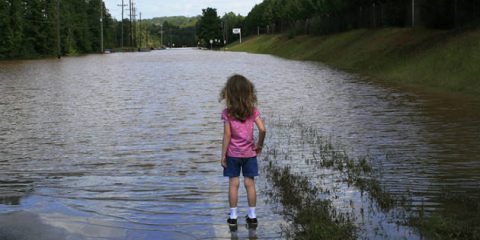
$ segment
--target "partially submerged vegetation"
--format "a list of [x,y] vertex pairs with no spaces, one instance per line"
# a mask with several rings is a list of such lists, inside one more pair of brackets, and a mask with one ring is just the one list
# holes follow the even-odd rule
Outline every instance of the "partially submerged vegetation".
[[[368,157],[353,159],[330,138],[323,137],[317,130],[296,121],[284,124],[276,122],[271,124],[273,131],[287,130],[291,134],[281,143],[274,143],[268,147],[264,157],[270,163],[266,170],[268,179],[272,186],[272,190],[267,193],[274,202],[282,204],[281,211],[290,225],[283,227],[285,237],[291,239],[355,239],[362,236],[358,231],[364,227],[359,224],[353,212],[339,211],[335,208],[330,199],[338,197],[331,191],[330,186],[314,184],[315,180],[295,171],[294,164],[301,164],[296,157],[294,161],[288,152],[301,149],[302,155],[300,160],[305,160],[306,164],[319,170],[328,169],[335,172],[335,179],[355,187],[362,193],[366,193],[371,202],[375,204],[375,211],[388,212],[393,212],[396,224],[413,227],[421,236],[427,239],[480,239],[480,226],[476,223],[480,222],[480,205],[474,197],[460,194],[445,194],[437,201],[444,204],[437,210],[428,212],[421,206],[411,208],[412,204],[407,192],[403,196],[393,195],[388,192],[378,180],[382,170],[380,166],[375,166]],[[291,135],[297,135],[297,139],[291,141]],[[375,236],[384,234],[380,232],[371,234]]]
[[282,204],[282,213],[288,222],[293,224],[283,227],[284,232],[284,237],[288,239],[356,239],[355,227],[349,216],[337,212],[329,200],[318,199],[318,195],[322,192],[319,188],[311,185],[306,177],[293,175],[290,171],[288,167],[284,168],[275,167],[271,163],[268,168],[267,178],[272,182],[272,190],[268,193],[273,201]]
[[444,93],[458,93],[473,96],[480,96],[480,82],[477,78],[480,74],[480,56],[476,53],[480,52],[480,30],[437,30],[402,28],[388,28],[376,30],[367,30],[363,29],[331,35],[290,37],[286,35],[263,35],[251,38],[241,44],[231,46],[229,50],[256,53],[271,54],[290,59],[318,61],[348,71],[362,74],[381,81],[385,81],[418,89],[438,90]]
[[309,144],[314,146],[312,154],[313,158],[309,163],[318,167],[334,169],[334,170],[338,171],[341,180],[356,187],[362,192],[368,192],[370,197],[375,200],[380,208],[384,210],[389,210],[394,206],[396,201],[393,196],[386,192],[375,177],[377,174],[374,170],[371,162],[368,157],[364,157],[355,160],[348,156],[346,152],[334,146],[331,139],[324,139],[316,129],[305,127],[299,124],[302,138]]
[[463,239],[476,240],[480,239],[480,204],[477,199],[467,194],[444,194],[440,197],[439,201],[443,203],[443,208],[428,215],[424,211],[420,211],[418,215],[411,217],[409,224],[419,229],[423,236],[427,239]]

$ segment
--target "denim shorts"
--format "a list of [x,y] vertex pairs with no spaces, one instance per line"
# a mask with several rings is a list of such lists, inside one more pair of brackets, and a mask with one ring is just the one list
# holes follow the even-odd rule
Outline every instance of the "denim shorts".
[[242,158],[230,157],[227,156],[227,168],[224,168],[224,176],[229,177],[239,177],[240,175],[240,171],[242,171],[242,175],[245,177],[253,177],[258,176],[258,170],[257,157],[246,158]]

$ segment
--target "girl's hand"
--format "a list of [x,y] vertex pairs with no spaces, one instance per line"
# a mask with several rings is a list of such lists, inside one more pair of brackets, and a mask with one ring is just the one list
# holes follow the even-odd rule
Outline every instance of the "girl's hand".
[[225,157],[224,156],[221,160],[221,163],[222,167],[227,168],[227,162]]
[[255,150],[257,154],[257,155],[261,154],[263,146],[257,146],[259,145],[255,146]]

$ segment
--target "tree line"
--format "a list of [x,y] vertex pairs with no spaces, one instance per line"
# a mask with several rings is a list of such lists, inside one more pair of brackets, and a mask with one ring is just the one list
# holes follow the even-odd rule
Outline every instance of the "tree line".
[[244,35],[279,33],[287,32],[291,35],[306,34],[325,34],[345,31],[362,28],[401,27],[421,27],[441,29],[446,29],[470,27],[477,27],[480,23],[480,0],[475,0],[264,0],[263,2],[254,6],[246,17],[239,16],[232,13],[225,14],[221,19],[217,14],[215,9],[209,8],[203,9],[203,13],[197,25],[197,36],[201,45],[208,46],[209,39],[221,38],[230,43],[232,39],[238,39],[238,37],[231,34],[232,28],[241,28]]
[[[245,18],[238,14],[232,12],[226,13],[221,17],[217,14],[216,8],[210,8],[202,9],[202,15],[196,25],[197,37],[197,45],[205,47],[221,47],[238,39],[238,36],[235,36],[232,32],[232,28],[242,28],[244,24]],[[210,43],[211,39],[213,41]]]
[[108,13],[101,0],[26,0],[0,0],[0,58],[13,58],[39,56],[46,56],[94,52],[99,52],[101,47],[100,36],[100,19],[103,8],[104,42],[106,47],[113,47],[115,44],[115,37],[112,30],[114,27],[114,21]]
[[[166,47],[193,47],[197,46],[208,47],[221,47],[225,45],[225,43],[229,43],[238,39],[239,38],[232,33],[232,28],[239,28],[243,26],[244,18],[243,16],[231,12],[225,13],[221,18],[218,14],[216,9],[208,7],[202,10],[202,15],[191,17],[184,17],[180,16],[168,17],[154,18],[146,21],[150,33],[157,41],[162,38],[162,32],[163,34],[163,40],[159,41]],[[210,46],[210,40],[212,40],[212,44]]]
[[[189,18],[185,17],[176,17],[154,19],[141,22],[135,20],[125,19],[118,21],[112,18],[102,0],[0,0],[0,59],[77,54],[101,51],[101,35],[100,18],[103,18],[103,45],[106,50],[122,47],[137,48],[151,48],[162,44],[169,47],[190,46],[219,47],[237,40],[239,36],[232,33],[232,28],[242,28],[242,35],[288,32],[293,35],[302,34],[324,34],[362,28],[397,27],[458,28],[480,25],[480,0],[266,0],[254,6],[246,17],[230,12],[220,17],[214,8],[203,9],[201,16]],[[215,40],[211,46],[210,40]]]
[[0,59],[25,58],[49,56],[58,56],[97,52],[102,50],[101,32],[103,26],[103,49],[113,49],[123,47],[132,49],[153,47],[153,39],[150,38],[148,26],[144,26],[140,21],[127,19],[118,21],[112,17],[102,0],[0,0]]
[[261,3],[256,5],[246,17],[244,27],[248,34],[283,32],[287,30],[294,34],[320,34],[344,31],[361,28],[394,27],[401,27],[420,26],[430,28],[454,28],[478,25],[480,18],[480,1],[476,0],[265,0]]
[[155,40],[156,45],[158,46],[162,45],[168,47],[175,47],[196,46],[197,43],[196,38],[196,30],[195,26],[200,16],[191,17],[179,16],[172,16],[170,17],[159,17],[151,19],[146,20],[145,23],[147,26],[149,33]]

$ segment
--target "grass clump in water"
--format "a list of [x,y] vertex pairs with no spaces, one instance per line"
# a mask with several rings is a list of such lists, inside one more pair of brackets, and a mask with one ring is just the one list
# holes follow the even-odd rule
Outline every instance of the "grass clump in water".
[[290,226],[283,228],[286,239],[356,239],[355,227],[349,216],[337,212],[329,200],[324,200],[318,199],[320,189],[311,185],[306,177],[293,175],[288,167],[283,168],[275,167],[271,164],[269,164],[267,178],[272,182],[272,190],[268,193],[273,201],[282,204],[282,212],[288,221],[292,223]]
[[477,199],[474,198],[465,194],[460,194],[443,194],[440,198],[440,202],[444,203],[442,209],[428,214],[422,208],[418,214],[410,219],[410,225],[416,227],[426,239],[437,239],[446,240],[455,239],[476,240],[480,239],[480,204]]
[[[313,160],[308,161],[308,163],[323,168],[335,169],[339,172],[343,181],[358,188],[361,192],[368,192],[371,199],[375,201],[382,210],[387,211],[396,206],[399,202],[381,186],[380,182],[375,177],[376,173],[369,159],[365,157],[355,160],[349,157],[345,151],[339,150],[334,146],[331,139],[324,140],[317,130],[304,127],[300,124],[301,137],[308,143],[314,145],[313,156]],[[380,171],[378,168],[376,171]]]

